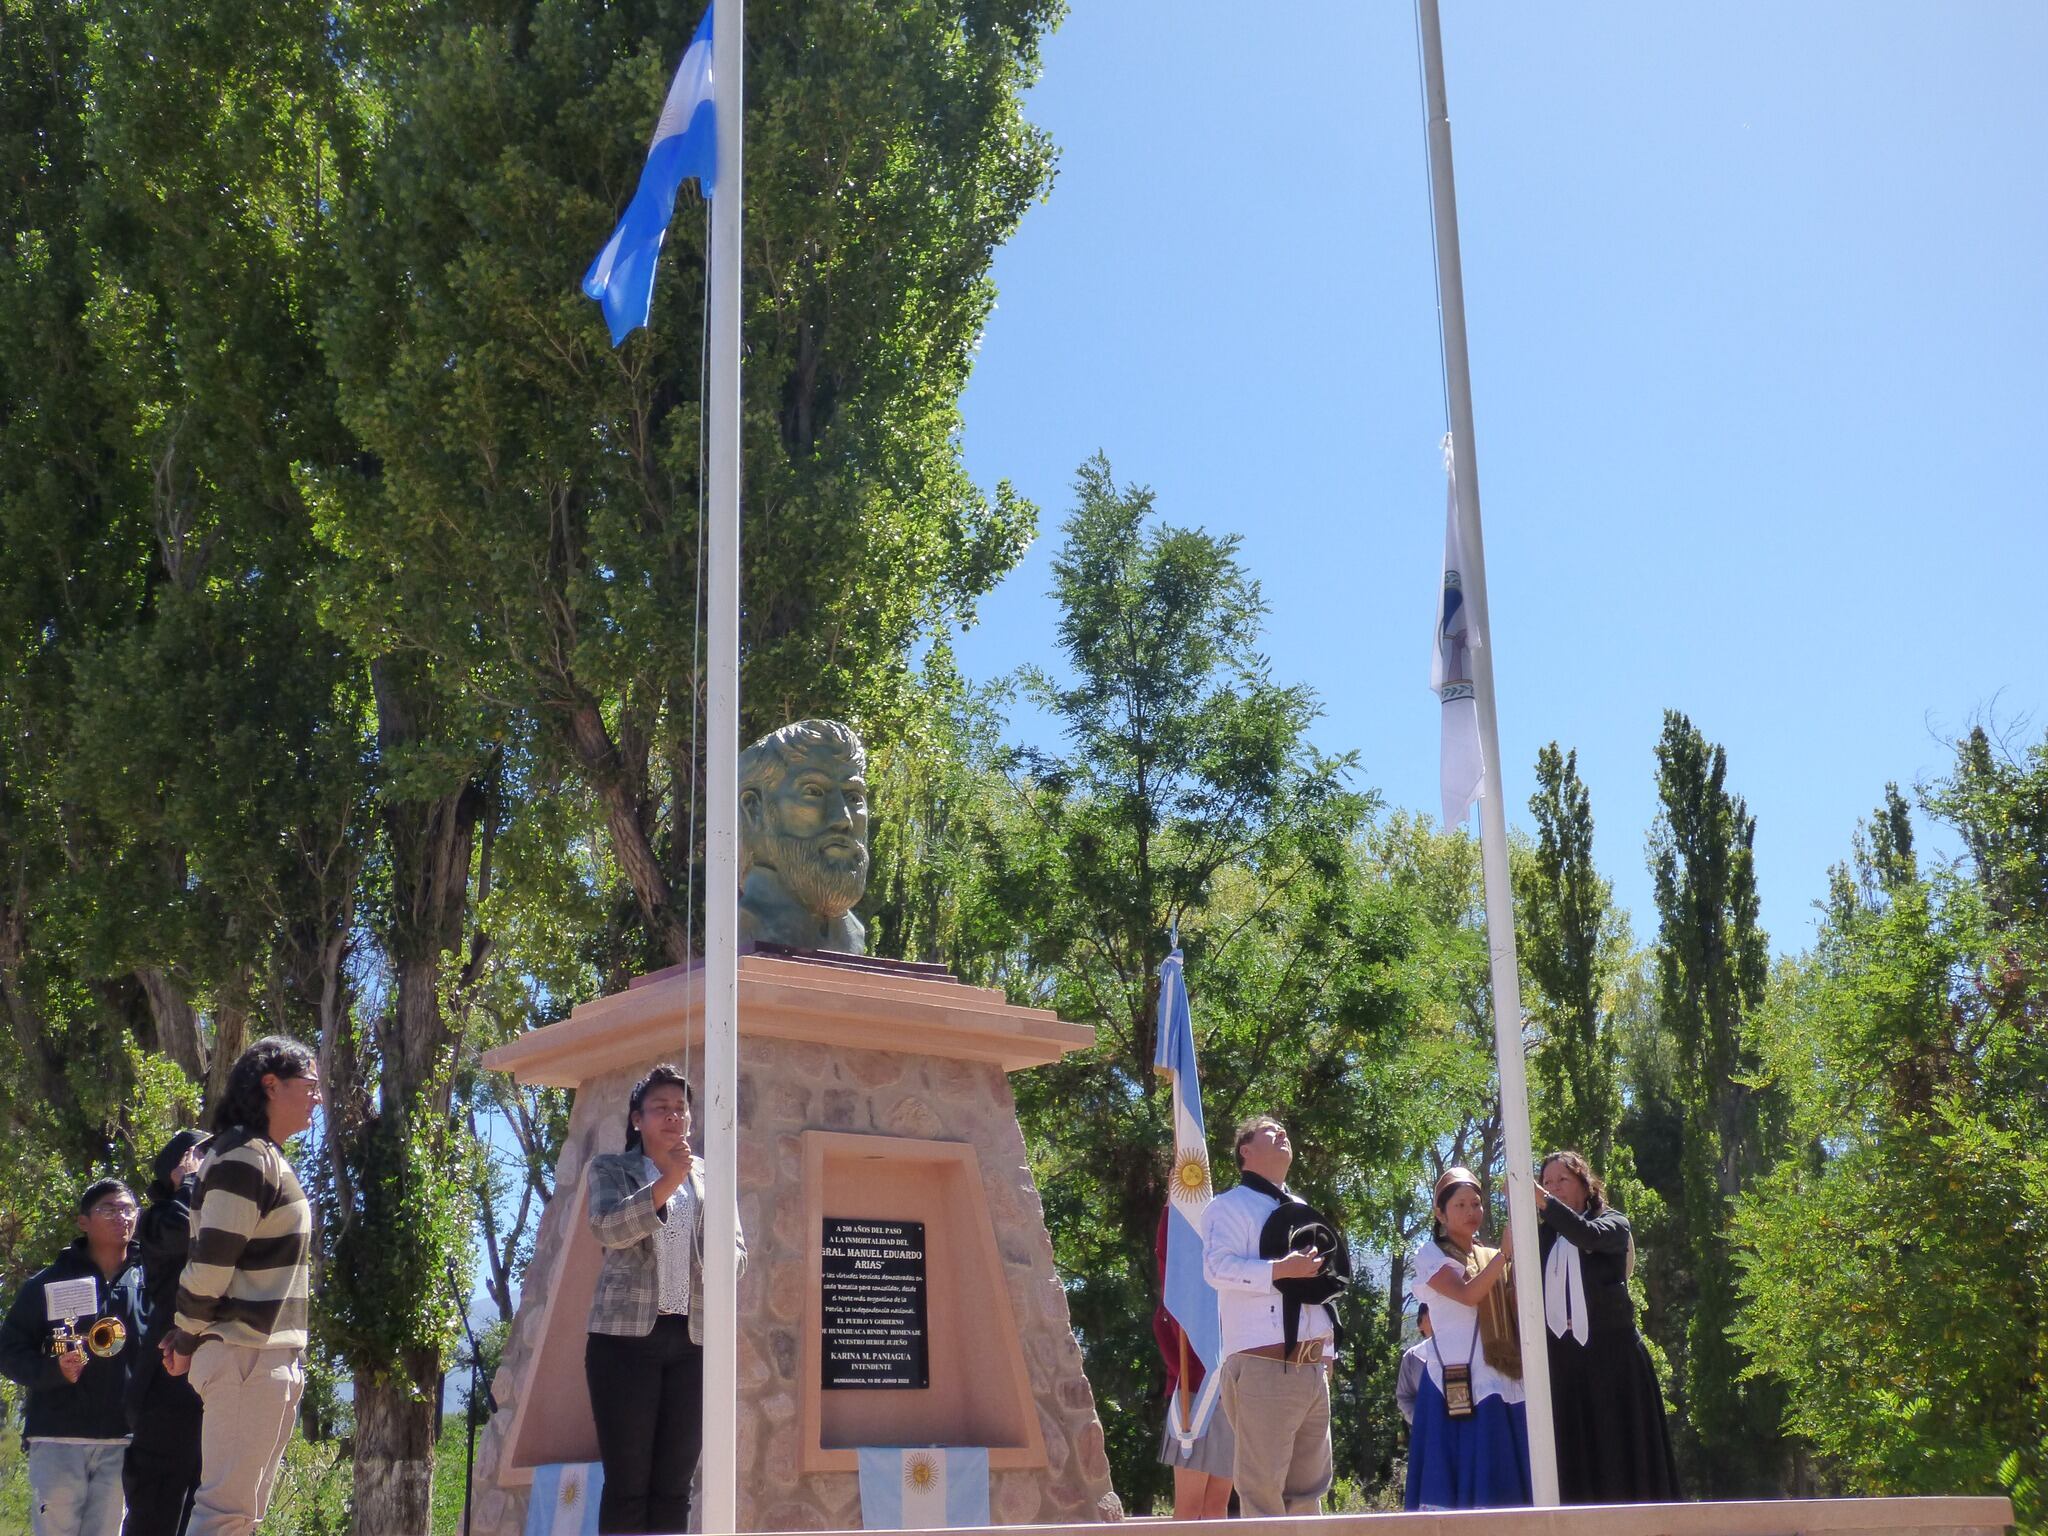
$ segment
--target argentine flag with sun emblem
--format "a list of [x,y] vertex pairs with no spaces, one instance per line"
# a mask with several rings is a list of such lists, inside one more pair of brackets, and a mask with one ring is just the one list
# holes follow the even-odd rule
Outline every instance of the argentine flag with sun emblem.
[[602,1463],[552,1464],[536,1467],[529,1496],[524,1536],[595,1536],[598,1530],[598,1506],[603,1484]]
[[871,1447],[858,1450],[859,1482],[863,1526],[868,1529],[906,1530],[984,1526],[991,1524],[988,1450],[984,1448],[954,1447]]
[[[1187,1336],[1188,1345],[1207,1373],[1204,1388],[1215,1382],[1220,1342],[1217,1296],[1203,1274],[1203,1249],[1207,1210],[1213,1195],[1191,1016],[1180,950],[1176,945],[1162,967],[1154,1068],[1168,1079],[1173,1108],[1174,1146],[1169,1185],[1164,1305]],[[1186,1424],[1180,1423],[1178,1393],[1168,1407],[1176,1430],[1189,1442],[1203,1431],[1215,1395],[1205,1389]]]

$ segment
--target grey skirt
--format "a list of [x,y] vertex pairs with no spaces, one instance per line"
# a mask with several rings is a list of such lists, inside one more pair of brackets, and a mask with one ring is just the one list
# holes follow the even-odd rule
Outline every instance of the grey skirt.
[[1183,1456],[1179,1439],[1171,1431],[1170,1421],[1163,1429],[1159,1460],[1162,1465],[1196,1471],[1228,1479],[1234,1473],[1235,1436],[1220,1400],[1214,1408],[1204,1431],[1194,1442],[1189,1454]]

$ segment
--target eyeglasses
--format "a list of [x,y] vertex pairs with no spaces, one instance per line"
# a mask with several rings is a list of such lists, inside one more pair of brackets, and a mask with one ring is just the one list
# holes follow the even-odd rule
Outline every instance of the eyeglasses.
[[106,1218],[132,1218],[138,1215],[140,1209],[133,1204],[124,1202],[102,1202],[91,1207],[89,1212],[90,1216]]
[[643,1120],[683,1120],[689,1118],[690,1111],[687,1105],[673,1105],[653,1106],[642,1106],[639,1112]]

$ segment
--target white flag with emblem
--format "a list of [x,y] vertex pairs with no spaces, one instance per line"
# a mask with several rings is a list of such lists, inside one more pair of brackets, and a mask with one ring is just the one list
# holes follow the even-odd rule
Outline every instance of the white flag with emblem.
[[1484,641],[1472,628],[1463,590],[1464,561],[1457,514],[1457,488],[1449,435],[1443,442],[1447,484],[1447,514],[1444,555],[1430,683],[1442,703],[1441,776],[1443,823],[1446,828],[1463,823],[1482,790],[1484,773],[1470,651]]

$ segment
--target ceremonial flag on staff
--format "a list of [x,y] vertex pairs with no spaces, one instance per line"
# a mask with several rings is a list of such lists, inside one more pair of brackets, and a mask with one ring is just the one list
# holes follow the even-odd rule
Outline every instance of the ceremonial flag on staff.
[[610,239],[592,263],[582,283],[584,293],[602,305],[615,348],[633,330],[647,324],[657,262],[682,181],[695,176],[706,199],[714,194],[717,131],[712,62],[714,2],[707,8],[675,74],[656,126],[637,190]]
[[1155,1069],[1168,1078],[1173,1106],[1174,1150],[1168,1193],[1164,1305],[1187,1338],[1188,1346],[1206,1373],[1203,1396],[1183,1420],[1179,1393],[1169,1402],[1169,1423],[1189,1442],[1201,1432],[1214,1402],[1220,1344],[1217,1296],[1203,1274],[1203,1250],[1207,1210],[1213,1195],[1194,1039],[1181,950],[1175,947],[1161,968]]
[[908,1448],[860,1448],[858,1458],[862,1524],[873,1531],[972,1527],[991,1525],[988,1451],[984,1448],[950,1447]]
[[1469,649],[1481,640],[1470,631],[1462,584],[1464,558],[1458,523],[1456,479],[1448,435],[1443,443],[1447,478],[1447,519],[1442,577],[1430,685],[1442,701],[1441,784],[1444,827],[1462,824],[1481,791],[1484,774],[1476,698]]

